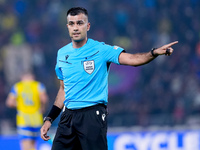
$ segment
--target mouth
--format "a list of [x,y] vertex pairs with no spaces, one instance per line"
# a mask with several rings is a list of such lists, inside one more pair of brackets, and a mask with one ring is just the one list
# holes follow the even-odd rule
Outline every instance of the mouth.
[[74,36],[79,36],[81,34],[79,33],[73,33]]

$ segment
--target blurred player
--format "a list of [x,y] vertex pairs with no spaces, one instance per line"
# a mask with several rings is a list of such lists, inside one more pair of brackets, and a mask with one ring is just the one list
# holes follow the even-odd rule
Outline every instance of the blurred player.
[[6,101],[6,105],[11,108],[16,108],[17,110],[16,120],[17,126],[17,130],[20,138],[20,142],[21,150],[36,150],[36,140],[38,137],[39,131],[41,126],[43,122],[43,112],[44,114],[46,103],[47,105],[48,98],[45,87],[42,83],[35,81],[34,76],[33,74],[29,73],[25,73],[22,77],[20,82],[16,83],[12,88],[10,92]]

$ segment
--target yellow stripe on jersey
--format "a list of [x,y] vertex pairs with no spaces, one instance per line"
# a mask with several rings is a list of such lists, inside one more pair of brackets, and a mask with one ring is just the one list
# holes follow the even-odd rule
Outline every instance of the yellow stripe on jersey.
[[17,115],[17,120],[16,118],[17,122],[17,126],[22,127],[26,126],[33,127],[40,127],[42,125],[43,121],[43,117],[41,113],[39,112],[37,112],[33,114],[29,114],[21,112],[18,112]]
[[40,83],[36,81],[20,81],[22,82],[18,82],[14,87],[16,92],[17,108],[18,113],[17,114],[17,125],[20,126],[38,126],[42,124],[43,117],[40,111],[41,106],[40,101],[39,95],[40,91],[38,90],[40,90],[39,85],[40,87]]

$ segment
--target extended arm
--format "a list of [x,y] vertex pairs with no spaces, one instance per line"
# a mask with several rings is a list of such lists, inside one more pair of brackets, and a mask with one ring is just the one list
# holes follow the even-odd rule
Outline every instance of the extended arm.
[[170,43],[163,46],[154,50],[153,53],[155,56],[153,56],[151,50],[150,52],[142,53],[133,54],[127,53],[122,52],[119,57],[119,63],[123,65],[138,66],[146,64],[153,60],[157,54],[158,55],[164,55],[164,54],[169,56],[170,55],[173,53],[173,48],[172,50],[171,46],[178,43],[178,41],[176,41],[171,43]]
[[[56,118],[57,117],[64,106],[64,103],[63,103],[65,99],[64,84],[62,80],[60,80],[60,86],[56,99],[52,108],[49,114],[53,114],[52,115],[57,114],[54,117]],[[41,129],[40,128],[41,134],[41,138],[46,141],[50,139],[49,135],[48,137],[47,134],[47,133],[51,126],[51,121],[47,120],[48,121],[45,121]],[[48,115],[48,117],[51,116],[51,115]],[[53,119],[52,117],[51,119]]]

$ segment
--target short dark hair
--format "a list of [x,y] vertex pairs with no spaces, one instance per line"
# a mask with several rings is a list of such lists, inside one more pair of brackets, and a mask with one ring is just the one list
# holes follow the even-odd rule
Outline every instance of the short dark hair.
[[67,17],[69,15],[73,16],[83,13],[81,14],[85,14],[88,18],[88,12],[85,8],[81,7],[74,7],[70,8],[67,12]]

